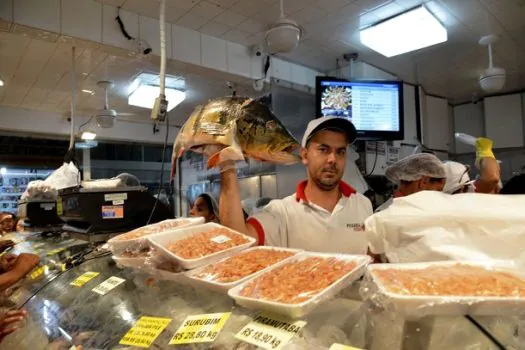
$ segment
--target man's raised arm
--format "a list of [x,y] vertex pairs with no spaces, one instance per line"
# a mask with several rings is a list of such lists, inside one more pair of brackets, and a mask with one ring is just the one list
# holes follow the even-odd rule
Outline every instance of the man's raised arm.
[[242,206],[235,165],[231,165],[227,168],[223,164],[220,176],[221,180],[219,204],[220,223],[225,226],[258,239],[257,231],[250,225],[245,223]]

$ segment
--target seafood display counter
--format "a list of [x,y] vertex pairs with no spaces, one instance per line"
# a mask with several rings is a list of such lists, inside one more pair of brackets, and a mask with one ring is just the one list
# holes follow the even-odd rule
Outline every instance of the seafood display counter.
[[[355,281],[346,283],[330,297],[316,303],[312,309],[297,313],[276,313],[260,310],[236,297],[238,286],[232,289],[224,288],[218,283],[210,289],[210,281],[198,282],[194,280],[218,269],[202,267],[192,270],[190,275],[161,270],[124,267],[102,251],[66,238],[46,238],[30,236],[16,248],[32,252],[40,248],[45,261],[41,264],[50,264],[46,250],[54,250],[63,244],[89,251],[78,265],[62,271],[44,273],[44,278],[38,282],[29,277],[17,285],[16,291],[7,297],[7,303],[13,308],[24,307],[30,314],[22,328],[4,338],[0,345],[0,349],[168,349],[172,348],[189,349],[372,349],[522,349],[524,343],[518,316],[480,316],[472,317],[441,315],[437,312],[424,313],[414,319],[392,308],[380,306],[385,304],[366,297],[372,290],[370,280],[374,269],[368,269],[364,277],[352,276]],[[259,251],[261,256],[275,260],[274,270],[287,265],[284,260],[298,264],[320,259],[319,254],[286,250],[279,256],[268,256],[268,250],[252,247],[230,256],[232,260],[242,254]],[[331,271],[341,268],[362,269],[360,260],[340,260]],[[230,283],[234,277],[221,275],[223,284]],[[287,298],[272,291],[264,291],[273,297]],[[304,288],[308,281],[302,279],[296,288]],[[280,269],[281,278],[286,278],[286,269]],[[313,285],[321,282],[309,281]]]

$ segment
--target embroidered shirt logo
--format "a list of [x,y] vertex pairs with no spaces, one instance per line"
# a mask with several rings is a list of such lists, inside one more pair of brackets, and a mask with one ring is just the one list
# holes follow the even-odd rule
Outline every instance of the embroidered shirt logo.
[[346,224],[347,228],[351,228],[356,232],[360,232],[364,231],[365,227],[364,224],[356,223],[352,224]]

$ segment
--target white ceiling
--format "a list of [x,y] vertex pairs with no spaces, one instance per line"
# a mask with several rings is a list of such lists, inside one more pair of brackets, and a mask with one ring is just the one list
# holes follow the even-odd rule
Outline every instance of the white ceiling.
[[[506,68],[508,76],[505,90],[510,91],[525,88],[525,0],[295,0],[284,0],[285,13],[305,28],[306,34],[298,49],[286,57],[293,61],[327,72],[334,70],[336,66],[336,58],[345,53],[357,52],[363,60],[396,75],[409,82],[422,84],[428,92],[449,98],[453,102],[469,100],[474,92],[478,92],[477,77],[488,64],[487,49],[476,44],[480,37],[489,33],[496,33],[502,38],[495,46],[495,64]],[[279,17],[279,0],[167,0],[167,21],[172,23],[231,41],[247,45],[262,42],[264,29]],[[371,51],[360,44],[358,34],[359,29],[423,3],[443,22],[449,32],[449,42],[416,52],[388,59]],[[131,12],[158,18],[159,0],[97,0],[103,3],[119,6]]]
[[[409,82],[422,84],[429,93],[447,97],[453,102],[470,100],[472,93],[479,91],[476,78],[488,63],[486,49],[476,44],[480,36],[493,31],[502,37],[495,47],[495,63],[505,68],[508,75],[505,90],[510,91],[525,88],[525,0],[439,0],[424,2],[443,22],[449,30],[449,42],[411,54],[388,59],[369,51],[358,43],[357,29],[423,2],[419,0],[366,0],[285,0],[285,12],[307,29],[305,39],[289,59],[327,72],[334,69],[336,57],[349,52],[357,52],[367,62],[392,73]],[[69,112],[71,84],[68,72],[70,67],[71,45],[64,37],[42,37],[40,31],[14,24],[12,32],[0,32],[0,65],[2,77],[7,85],[0,89],[0,105],[5,106],[59,112],[67,116]],[[96,81],[106,79],[113,80],[116,84],[110,91],[109,106],[119,112],[134,114],[121,118],[147,122],[149,115],[148,110],[127,106],[128,84],[142,71],[158,72],[158,57],[131,57],[128,51],[78,40],[74,43],[77,48],[76,77],[79,90],[90,90],[96,94],[78,92],[77,109],[79,114],[90,115],[103,106],[103,94]],[[170,22],[246,45],[260,41],[265,27],[278,17],[278,0],[168,0],[167,18]],[[189,67],[169,62],[168,73],[184,79],[188,93],[186,100],[171,113],[171,121],[176,124],[183,123],[195,105],[215,97],[231,94],[224,80],[212,76],[204,77],[188,71]],[[157,18],[159,0],[105,0],[101,2],[124,7],[130,11]],[[252,87],[238,86],[238,94],[254,95]]]
[[[65,119],[70,115],[71,87],[71,78],[69,71],[71,67],[72,45],[68,38],[43,38],[40,31],[26,27],[14,25],[13,32],[0,32],[0,73],[6,84],[0,90],[0,106],[13,107],[63,113]],[[148,122],[149,110],[128,105],[127,100],[131,83],[139,73],[151,71],[158,74],[159,64],[159,57],[141,56],[132,57],[128,51],[80,40],[75,40],[76,56],[75,64],[77,93],[76,100],[76,110],[78,115],[90,116],[104,106],[104,91],[95,83],[100,80],[111,80],[115,84],[109,91],[109,107],[124,115],[118,118],[140,122]],[[230,95],[233,91],[228,88],[225,80],[206,77],[189,72],[183,65],[174,66],[174,62],[168,62],[167,73],[180,79],[186,90],[186,100],[170,113],[170,123],[177,125],[182,124],[196,105],[218,96]],[[253,88],[236,84],[237,94],[254,96]]]

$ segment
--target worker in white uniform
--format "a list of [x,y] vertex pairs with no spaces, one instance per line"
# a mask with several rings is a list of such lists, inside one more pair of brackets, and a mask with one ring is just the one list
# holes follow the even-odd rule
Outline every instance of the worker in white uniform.
[[373,213],[372,205],[368,198],[358,193],[348,184],[341,180],[344,172],[348,146],[356,140],[356,129],[349,120],[336,117],[323,117],[311,121],[308,125],[301,144],[301,153],[302,163],[307,167],[307,179],[299,183],[295,193],[281,200],[273,200],[266,206],[245,221],[243,218],[236,172],[229,164],[221,174],[220,215],[222,224],[257,238],[260,245],[267,245],[302,249],[310,251],[367,254],[368,244],[364,231],[364,220]]
[[391,198],[376,209],[377,212],[387,209],[393,202],[394,198],[401,197],[416,193],[422,191],[442,191],[445,185],[446,179],[445,167],[439,158],[432,154],[426,153],[421,153],[409,156],[402,159],[388,167],[385,172],[385,176],[391,181],[398,184],[398,188],[393,197]]
[[446,182],[444,187],[443,192],[450,194],[455,194],[471,192],[475,192],[475,188],[473,184],[476,180],[471,180],[469,175],[470,167],[461,163],[453,161],[445,161],[444,164],[446,175]]
[[461,163],[450,161],[444,162],[447,179],[443,191],[450,194],[455,194],[469,192],[492,194],[498,194],[501,187],[500,167],[492,150],[493,143],[492,140],[485,138],[477,138],[475,146],[476,148],[476,159],[475,164],[479,171],[479,176],[475,179],[471,181],[469,175],[470,167]]

